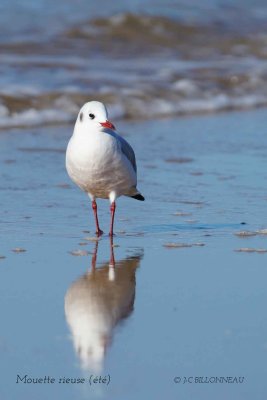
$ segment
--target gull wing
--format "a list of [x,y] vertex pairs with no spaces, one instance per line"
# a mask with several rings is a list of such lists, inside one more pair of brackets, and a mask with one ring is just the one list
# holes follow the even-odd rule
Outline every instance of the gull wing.
[[125,139],[118,135],[118,139],[121,145],[121,149],[123,153],[130,162],[132,165],[135,172],[137,172],[136,160],[134,151],[130,145]]
[[112,136],[120,143],[120,147],[122,152],[129,161],[131,164],[135,172],[137,172],[136,160],[134,151],[130,144],[122,137],[113,130],[111,129],[106,128],[102,130],[104,131],[104,132]]

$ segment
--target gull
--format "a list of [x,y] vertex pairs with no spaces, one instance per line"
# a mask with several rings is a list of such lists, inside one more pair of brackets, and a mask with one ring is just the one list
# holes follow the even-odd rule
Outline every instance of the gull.
[[137,171],[135,154],[129,143],[117,133],[115,127],[108,119],[107,109],[103,103],[96,101],[91,101],[84,104],[79,113],[75,124],[73,134],[68,144],[66,154],[66,168],[69,175],[73,182],[84,191],[86,192],[91,200],[95,219],[96,229],[96,233],[98,236],[104,233],[99,227],[96,198],[110,199],[111,222],[109,235],[113,237],[113,229],[116,204],[116,198],[124,195],[144,202],[144,198],[137,188]]
[[[105,262],[97,267],[96,263],[98,247],[98,241],[96,242],[90,270],[71,284],[65,295],[65,315],[70,331],[75,351],[79,358],[83,370],[91,371],[97,373],[101,373],[108,348],[111,346],[117,327],[131,315],[134,309],[136,282],[136,271],[140,266],[143,252],[138,250],[138,253],[132,255],[115,263],[112,244],[112,237],[110,237],[110,258],[113,262]],[[113,270],[112,274],[109,273]]]

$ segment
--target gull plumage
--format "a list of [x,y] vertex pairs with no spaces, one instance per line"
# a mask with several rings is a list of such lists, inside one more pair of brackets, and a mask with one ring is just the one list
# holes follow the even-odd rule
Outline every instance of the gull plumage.
[[96,198],[109,199],[111,204],[111,216],[110,235],[113,236],[113,231],[114,217],[116,205],[115,201],[119,197],[123,195],[134,198],[138,200],[145,200],[137,188],[137,172],[135,155],[133,150],[129,143],[116,132],[114,126],[108,119],[108,115],[105,105],[97,101],[92,101],[87,103],[81,108],[76,121],[73,134],[68,144],[66,155],[66,169],[71,179],[84,191],[88,194],[92,202],[92,207],[95,215],[96,231],[98,235],[102,234],[98,221]]

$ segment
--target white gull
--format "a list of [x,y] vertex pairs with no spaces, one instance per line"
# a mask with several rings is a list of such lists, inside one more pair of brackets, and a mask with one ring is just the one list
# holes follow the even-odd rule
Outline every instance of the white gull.
[[92,202],[92,207],[95,215],[96,233],[99,235],[103,233],[99,226],[98,220],[96,198],[109,199],[111,204],[111,214],[110,235],[113,236],[113,227],[116,204],[115,202],[118,197],[124,195],[139,200],[143,201],[144,197],[140,193],[137,188],[137,172],[135,155],[133,149],[126,140],[116,133],[114,125],[108,120],[108,116],[106,108],[103,104],[97,101],[92,101],[87,103],[81,108],[76,121],[73,134],[68,144],[66,155],[66,169],[71,179],[84,191],[88,194]]

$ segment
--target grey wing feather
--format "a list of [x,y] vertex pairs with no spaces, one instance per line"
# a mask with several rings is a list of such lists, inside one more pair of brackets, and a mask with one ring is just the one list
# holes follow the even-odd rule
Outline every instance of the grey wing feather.
[[120,136],[118,136],[119,142],[120,140],[121,148],[121,149],[123,153],[127,158],[129,160],[133,167],[135,172],[137,172],[137,169],[135,155],[134,151],[130,145],[125,139]]

